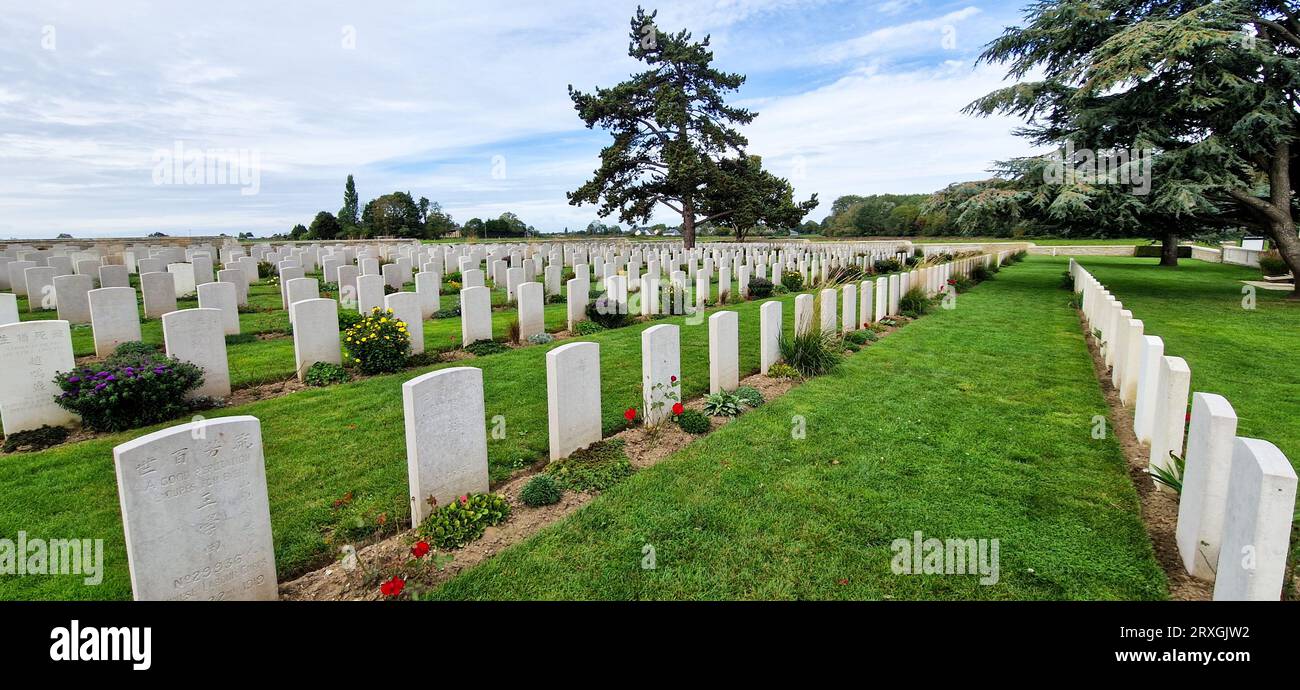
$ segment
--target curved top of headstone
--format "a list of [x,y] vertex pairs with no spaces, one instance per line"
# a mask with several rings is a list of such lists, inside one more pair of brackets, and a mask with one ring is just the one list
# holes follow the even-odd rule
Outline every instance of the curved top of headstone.
[[169,325],[182,325],[187,322],[201,323],[208,320],[213,320],[219,324],[223,316],[222,310],[214,308],[191,308],[166,313],[161,316],[165,328]]

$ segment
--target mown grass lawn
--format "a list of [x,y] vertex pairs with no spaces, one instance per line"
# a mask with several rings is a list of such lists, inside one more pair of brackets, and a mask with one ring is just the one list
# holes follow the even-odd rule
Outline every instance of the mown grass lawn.
[[[1108,413],[1074,312],[1058,286],[1058,264],[1035,260],[1009,269],[959,299],[957,309],[930,315],[851,358],[835,373],[807,383],[617,486],[572,516],[447,583],[432,596],[447,599],[1156,599],[1168,594],[1138,514],[1138,501],[1116,441],[1091,438],[1092,416]],[[896,575],[891,572],[891,542],[920,532],[927,538],[1000,539],[1000,582],[982,587],[977,576]],[[642,569],[647,544],[655,550],[656,569]],[[806,439],[792,437],[800,417],[806,424]]]
[[[1239,435],[1265,439],[1278,446],[1294,464],[1300,463],[1300,348],[1300,302],[1286,299],[1287,292],[1256,290],[1255,310],[1243,308],[1243,280],[1261,280],[1258,269],[1183,259],[1178,267],[1159,267],[1156,259],[1105,257],[1080,257],[1078,261],[1111,291],[1144,325],[1145,333],[1163,338],[1166,355],[1185,358],[1192,371],[1192,391],[1221,394],[1231,402],[1239,418]],[[1064,271],[1067,258],[1055,259],[1058,270]]]
[[[282,579],[331,561],[340,545],[407,524],[406,467],[401,384],[421,373],[451,366],[474,366],[483,368],[487,417],[504,416],[507,436],[501,440],[489,438],[489,465],[494,480],[545,457],[548,448],[545,355],[553,346],[533,346],[495,355],[420,369],[210,412],[207,416],[256,415],[262,422],[277,569]],[[113,446],[169,425],[161,425],[38,452],[0,457],[0,535],[12,536],[22,529],[35,538],[104,538],[106,575],[102,586],[86,588],[77,577],[0,577],[0,599],[129,599],[130,589],[112,460]],[[652,323],[605,332],[586,339],[601,343],[603,415],[606,434],[624,428],[623,410],[638,403],[640,380],[640,332]],[[685,325],[684,317],[653,322],[681,324],[682,393],[689,398],[708,392],[708,325]],[[741,372],[757,372],[759,301],[726,307],[740,313]],[[787,330],[793,327],[793,295],[782,296]],[[350,493],[353,501],[337,510],[333,503]],[[446,319],[455,326],[459,343],[459,320]]]

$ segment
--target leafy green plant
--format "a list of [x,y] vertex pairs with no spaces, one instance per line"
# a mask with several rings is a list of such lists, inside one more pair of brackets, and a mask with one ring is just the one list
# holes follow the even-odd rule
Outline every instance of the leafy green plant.
[[422,523],[418,531],[420,535],[439,548],[450,549],[460,548],[480,537],[487,527],[494,526],[505,520],[510,514],[509,504],[502,496],[495,494],[473,494],[461,497],[450,504],[438,508]]
[[825,332],[808,328],[805,332],[792,336],[783,332],[779,338],[778,345],[783,361],[794,368],[804,377],[818,376],[832,371],[840,362],[841,341],[837,333]]
[[188,394],[203,383],[203,372],[198,366],[155,352],[151,354],[131,353],[111,356],[102,363],[79,367],[59,374],[54,381],[63,392],[54,399],[58,405],[80,416],[84,425],[96,431],[118,431],[145,426],[175,418],[194,409],[194,403],[187,399]]
[[550,475],[563,487],[578,492],[606,490],[622,479],[632,474],[633,469],[626,455],[624,442],[620,439],[607,439],[575,452],[566,458],[552,462],[545,468],[545,474]]
[[903,315],[914,319],[929,313],[932,306],[933,302],[926,294],[923,288],[919,287],[912,287],[900,298],[899,309]]
[[873,267],[876,274],[883,274],[896,272],[902,269],[902,265],[897,259],[891,258],[874,261]]
[[981,263],[977,263],[970,271],[970,278],[977,284],[991,279],[993,274],[988,267]]
[[68,437],[70,432],[66,427],[44,425],[38,428],[21,431],[9,434],[5,437],[3,445],[3,452],[7,453],[22,452],[34,452],[63,443]]
[[518,318],[515,318],[510,321],[507,328],[507,342],[514,344],[520,344],[521,340],[521,324]]
[[703,408],[704,413],[710,416],[725,417],[737,417],[743,412],[743,403],[739,397],[733,393],[722,391],[705,397]]
[[693,435],[700,435],[709,432],[712,427],[710,420],[706,415],[698,411],[689,409],[674,417],[677,424],[685,431]]
[[584,321],[577,322],[574,326],[574,333],[579,336],[590,336],[608,330],[603,326],[593,321]]
[[322,387],[346,382],[351,380],[351,376],[341,365],[330,362],[316,362],[311,365],[304,374],[304,383],[311,386]]
[[800,374],[798,370],[788,364],[782,363],[777,363],[769,366],[767,376],[774,379],[787,378],[789,379],[800,378]]
[[863,346],[874,341],[878,340],[878,336],[871,330],[864,329],[864,330],[851,331],[845,334],[844,339],[848,342],[859,346]]
[[447,308],[437,310],[431,318],[438,319],[457,318],[461,316],[461,310],[459,306]]
[[740,386],[734,392],[735,396],[746,406],[752,408],[758,407],[765,403],[765,399],[761,392],[755,388],[747,386]]
[[343,309],[338,311],[338,319],[340,331],[344,332],[354,326],[362,320],[363,316],[358,312],[351,309]]
[[525,505],[535,507],[555,504],[561,500],[564,488],[550,475],[543,473],[534,477],[527,482],[521,491],[520,498]]
[[567,297],[563,293],[559,294],[552,294],[547,296],[545,300],[545,304],[556,304],[567,303]]
[[1185,474],[1186,462],[1184,458],[1174,455],[1171,451],[1170,456],[1171,463],[1166,467],[1154,462],[1150,467],[1150,475],[1154,481],[1171,489],[1177,494],[1181,494],[1183,486],[1183,481]]
[[534,334],[528,338],[528,342],[535,345],[544,345],[552,342],[556,339],[552,334],[543,332]]
[[160,354],[162,351],[158,346],[138,341],[129,341],[118,344],[109,358],[120,358],[135,355],[151,356]]
[[1278,276],[1283,276],[1290,273],[1290,269],[1282,258],[1280,253],[1276,250],[1271,251],[1261,254],[1259,258],[1259,263],[1262,274],[1267,277]]
[[787,271],[782,275],[781,282],[782,286],[786,288],[789,292],[798,292],[803,290],[805,281],[801,273],[794,271]]
[[771,296],[775,287],[773,283],[768,279],[755,277],[751,279],[748,288],[750,297],[754,299],[763,299]]
[[466,351],[480,357],[506,352],[510,349],[507,345],[493,340],[479,340],[465,347]]
[[630,325],[633,321],[632,315],[628,313],[620,313],[616,302],[604,296],[602,296],[586,305],[586,315],[589,320],[599,324],[608,329],[615,329]]

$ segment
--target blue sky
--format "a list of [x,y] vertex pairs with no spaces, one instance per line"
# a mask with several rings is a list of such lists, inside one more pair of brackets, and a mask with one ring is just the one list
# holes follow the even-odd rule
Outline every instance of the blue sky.
[[[594,207],[572,207],[563,196],[588,178],[609,135],[584,129],[566,94],[569,83],[583,90],[615,84],[639,68],[625,53],[635,1],[327,2],[61,2],[23,3],[7,0],[0,27],[0,237],[92,236],[240,232],[268,235],[340,207],[345,176],[354,173],[362,201],[397,189],[437,201],[459,221],[511,211],[544,232],[583,227],[597,216]],[[1004,82],[1002,68],[974,65],[981,47],[1019,17],[1019,4],[986,1],[684,0],[656,4],[659,28],[712,35],[717,67],[749,76],[734,101],[760,113],[744,133],[770,170],[791,179],[800,198],[818,192],[823,204],[809,217],[824,218],[834,198],[848,193],[930,192],[954,181],[983,177],[992,161],[1030,151],[1010,133],[1015,121],[964,117],[958,109]],[[256,157],[257,185],[158,183],[159,154],[179,144],[189,153],[227,151]],[[656,220],[676,222],[668,210]]]

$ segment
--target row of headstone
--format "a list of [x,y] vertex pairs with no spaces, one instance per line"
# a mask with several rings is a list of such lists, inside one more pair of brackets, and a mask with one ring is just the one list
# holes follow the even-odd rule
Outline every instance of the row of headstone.
[[1286,563],[1296,501],[1297,475],[1290,462],[1272,442],[1237,436],[1237,416],[1228,400],[1220,395],[1191,391],[1191,369],[1183,358],[1166,355],[1163,339],[1146,333],[1142,322],[1073,258],[1068,266],[1076,291],[1082,294],[1083,317],[1096,334],[1122,404],[1132,409],[1135,434],[1146,447],[1150,471],[1176,471],[1175,456],[1184,459],[1176,539],[1185,570],[1196,578],[1214,582],[1214,600],[1279,600],[1287,573]]

